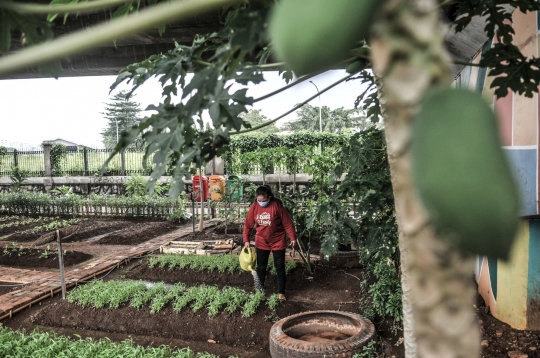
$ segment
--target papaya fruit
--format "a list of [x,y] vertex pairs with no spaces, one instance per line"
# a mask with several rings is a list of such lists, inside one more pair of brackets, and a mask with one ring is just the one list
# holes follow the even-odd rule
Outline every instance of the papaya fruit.
[[412,128],[411,158],[412,178],[415,188],[437,231],[455,247],[473,253],[507,259],[518,228],[520,204],[519,193],[499,139],[496,116],[490,107],[481,96],[471,91],[446,87],[433,90],[425,96]]
[[269,25],[270,37],[277,55],[281,59],[294,71],[297,76],[327,69],[350,56],[350,51],[354,49],[358,43],[366,37],[376,12],[383,1],[379,0],[281,0],[274,6]]

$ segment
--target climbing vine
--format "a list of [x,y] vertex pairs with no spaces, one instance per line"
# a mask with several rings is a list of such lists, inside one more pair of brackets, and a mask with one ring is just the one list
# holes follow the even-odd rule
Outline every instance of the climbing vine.
[[285,168],[284,173],[291,174],[303,172],[309,174],[309,167],[313,166],[314,154],[320,152],[319,147],[323,146],[326,152],[336,152],[346,145],[352,133],[346,134],[300,132],[286,135],[262,135],[258,134],[252,135],[246,134],[232,137],[226,152],[223,156],[225,161],[228,174],[246,174],[253,170],[256,165],[260,166],[262,174],[268,174],[271,170],[281,166]]
[[65,145],[60,143],[56,143],[52,145],[50,152],[50,159],[52,168],[51,169],[55,170],[57,173],[61,171],[61,167],[60,164],[67,156],[67,150]]

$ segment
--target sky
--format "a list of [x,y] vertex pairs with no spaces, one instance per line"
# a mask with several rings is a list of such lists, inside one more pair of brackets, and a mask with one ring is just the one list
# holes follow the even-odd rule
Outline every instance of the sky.
[[[9,146],[11,142],[25,143],[38,146],[44,141],[59,138],[96,148],[103,148],[100,132],[105,128],[107,121],[102,114],[106,104],[115,92],[109,95],[109,88],[116,76],[96,76],[94,77],[71,77],[52,79],[0,80],[0,118],[2,125],[0,133],[0,145]],[[253,109],[260,109],[262,114],[271,119],[280,115],[318,92],[314,86],[306,81],[270,98],[256,103]],[[353,108],[355,99],[363,91],[359,81],[343,82],[320,96],[321,104],[332,109],[341,107]],[[141,103],[141,108],[145,109],[149,104],[158,104],[161,97],[161,88],[157,79],[146,83],[135,92],[134,100]],[[258,85],[250,84],[248,94],[256,98],[280,88],[285,84],[276,71],[265,72],[265,82]],[[332,70],[311,79],[320,90],[347,75],[344,70]],[[297,116],[293,113],[277,122],[278,126]],[[316,98],[309,103],[318,108],[320,99]],[[121,85],[116,90],[131,89],[126,85]]]

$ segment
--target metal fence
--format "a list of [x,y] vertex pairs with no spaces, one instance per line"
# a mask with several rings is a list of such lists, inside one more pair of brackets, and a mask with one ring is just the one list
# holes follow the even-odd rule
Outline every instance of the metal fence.
[[[68,151],[66,155],[52,170],[52,176],[89,176],[100,175],[103,165],[107,159],[113,152],[113,150],[107,149],[91,149],[85,148],[75,151]],[[16,166],[23,170],[27,170],[30,177],[41,177],[45,175],[45,160],[43,151],[16,151],[0,154],[0,177],[8,177],[12,172],[12,168]],[[141,175],[149,175],[152,170],[152,156],[148,158],[145,169],[143,163],[144,153],[139,151],[131,150],[126,150],[124,153],[115,155],[109,163],[103,174],[107,176],[140,174]]]
[[[100,175],[103,165],[107,159],[114,151],[110,149],[89,149],[85,148],[77,151],[68,152],[66,157],[60,162],[57,168],[53,168],[53,176],[89,176]],[[126,150],[125,152],[116,155],[112,158],[103,174],[108,176],[121,175],[130,175],[135,174],[148,175],[152,172],[151,156],[147,161],[146,170],[143,165],[144,152],[132,150]]]
[[22,169],[28,170],[30,176],[40,177],[44,175],[45,170],[44,157],[44,151],[21,151],[16,150],[3,154],[0,153],[0,176],[4,177],[12,175],[12,167],[17,166]]
[[[113,149],[94,149],[84,148],[74,151],[68,151],[65,157],[58,163],[56,167],[52,167],[52,175],[57,177],[66,176],[90,176],[101,175],[102,166],[113,152]],[[12,172],[12,167],[17,166],[23,170],[27,170],[30,177],[41,177],[45,175],[44,151],[14,151],[0,154],[0,177],[8,177]],[[152,155],[147,159],[146,168],[143,164],[144,152],[133,150],[127,150],[122,153],[116,155],[112,158],[103,174],[106,176],[118,176],[139,174],[142,175],[149,175],[152,171]],[[225,163],[225,170],[226,174],[263,174],[262,166],[257,164],[252,164],[245,170],[240,170],[240,165],[237,159],[234,164]],[[284,165],[272,165],[263,172],[266,174],[277,173],[285,174],[289,172]],[[303,163],[298,166],[301,171]]]

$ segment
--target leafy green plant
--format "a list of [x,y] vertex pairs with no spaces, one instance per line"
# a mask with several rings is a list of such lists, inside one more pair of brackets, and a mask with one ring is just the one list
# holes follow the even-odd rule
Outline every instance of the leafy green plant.
[[165,291],[165,285],[162,283],[157,283],[150,288],[146,290],[142,290],[138,292],[131,298],[130,302],[130,306],[131,306],[137,309],[141,308],[156,297],[162,295]]
[[[238,256],[232,255],[217,255],[209,256],[197,255],[161,254],[163,255],[153,256],[149,258],[149,267],[152,268],[156,267],[167,268],[170,270],[179,269],[191,269],[197,271],[206,271],[211,272],[216,270],[221,273],[227,272],[230,273],[241,272],[241,268],[239,263]],[[286,274],[290,274],[291,271],[295,269],[297,265],[295,261],[291,260],[286,262],[285,267]],[[269,274],[276,274],[275,268],[273,264],[273,258],[270,258],[269,263]]]
[[124,184],[126,192],[126,195],[131,196],[144,196],[148,194],[147,187],[147,180],[142,177],[143,176],[137,175],[132,175]]
[[173,286],[168,290],[166,294],[163,294],[154,296],[150,305],[151,313],[156,313],[162,310],[164,306],[175,298],[181,295],[186,289],[185,284],[180,283]]
[[[179,312],[190,305],[191,310],[196,312],[206,307],[209,316],[214,316],[223,311],[231,314],[240,309],[244,317],[249,317],[254,314],[261,303],[266,300],[262,291],[251,294],[239,288],[225,287],[220,290],[217,286],[203,285],[187,287],[180,283],[167,288],[164,283],[156,283],[148,289],[144,283],[137,281],[119,281],[113,280],[105,282],[96,280],[78,287],[68,293],[67,301],[84,307],[103,308],[107,307],[115,309],[128,304],[137,309],[149,307],[151,313],[160,312],[168,303],[172,303],[173,311]],[[277,295],[273,295],[266,303],[273,312],[278,305]]]
[[126,357],[149,358],[219,358],[209,353],[196,353],[189,348],[185,348],[174,350],[167,346],[153,347],[144,347],[135,345],[132,340],[128,340],[118,343],[108,339],[100,340],[94,340],[90,338],[72,340],[67,337],[48,332],[44,333],[36,331],[30,333],[26,333],[21,331],[15,331],[5,327],[0,326],[0,344],[2,355],[6,357],[54,357],[77,358],[84,357],[88,358],[93,357]]
[[54,220],[46,224],[40,225],[30,229],[22,231],[16,233],[23,234],[38,234],[36,233],[51,231],[74,225],[80,222],[80,219],[74,218],[75,219],[63,220]]
[[72,194],[72,188],[68,186],[63,185],[51,190],[51,194],[52,193],[62,196],[60,195],[67,195]]
[[378,356],[376,344],[376,340],[371,340],[370,342],[365,345],[362,349],[362,353],[358,353],[353,356],[353,358],[377,358]]
[[15,242],[10,242],[10,244],[6,246],[4,246],[3,253],[4,256],[11,256],[11,253],[16,249],[16,245]]
[[243,317],[250,317],[253,315],[260,304],[264,299],[264,292],[261,290],[256,290],[255,293],[251,294],[247,301],[245,303],[243,307]]
[[186,206],[186,201],[184,198],[183,191],[178,197],[176,200],[176,206],[172,212],[167,218],[168,221],[179,224],[190,218],[191,218],[191,213],[187,211]]
[[277,294],[273,294],[268,298],[267,303],[268,306],[271,310],[275,310],[279,304],[280,300],[279,299],[279,295]]
[[0,224],[0,229],[3,229],[12,227],[23,226],[31,224],[38,223],[42,221],[47,221],[51,220],[51,219],[40,217],[36,218],[32,218],[16,221]]
[[382,317],[391,317],[397,324],[403,321],[402,305],[402,294],[401,283],[397,274],[397,270],[393,263],[389,260],[385,261],[381,260],[373,259],[375,263],[367,267],[373,267],[373,271],[366,271],[360,285],[361,291],[365,293],[359,301],[361,307],[369,313],[365,316],[375,315]]
[[15,220],[19,218],[20,217],[16,215],[12,215],[10,216],[0,217],[0,222],[10,221]]
[[15,192],[19,192],[23,183],[29,176],[29,171],[24,169],[22,169],[18,166],[14,166],[11,168],[11,172],[9,176],[9,177],[12,183],[12,191]]
[[39,257],[39,258],[43,258],[46,259],[50,256],[53,256],[55,253],[56,252],[50,249],[50,245],[47,245],[46,249],[43,251]]
[[[156,185],[154,187],[154,191],[153,195],[162,196],[163,196],[168,193],[168,191],[170,188],[170,183],[168,183],[166,184],[158,180],[156,183]],[[181,196],[180,194],[179,199]]]

